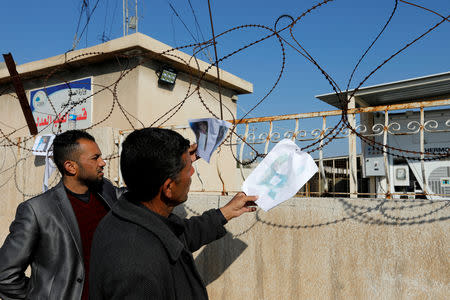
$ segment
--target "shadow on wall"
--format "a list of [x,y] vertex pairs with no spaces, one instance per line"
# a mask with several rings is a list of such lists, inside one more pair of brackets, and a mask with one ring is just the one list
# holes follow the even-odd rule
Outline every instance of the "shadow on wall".
[[[206,286],[213,282],[223,274],[226,270],[244,251],[249,246],[238,238],[233,238],[232,234],[228,232],[224,237],[207,245],[203,248],[195,259],[196,266]],[[175,214],[182,218],[186,218],[187,214],[184,204],[173,209]]]
[[199,255],[195,258],[195,262],[206,286],[213,282],[222,275],[225,271],[244,251],[249,246],[238,238],[233,238],[232,234],[227,233],[224,237],[205,246]]

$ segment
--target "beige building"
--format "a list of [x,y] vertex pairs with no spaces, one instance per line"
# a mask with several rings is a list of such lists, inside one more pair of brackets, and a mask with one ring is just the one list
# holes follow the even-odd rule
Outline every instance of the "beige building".
[[[130,129],[132,125],[138,127],[142,125],[136,119],[140,120],[145,126],[149,126],[171,108],[186,98],[185,104],[165,125],[187,124],[187,118],[210,117],[211,115],[201,103],[197,92],[198,78],[203,76],[200,86],[200,94],[211,111],[220,117],[219,97],[217,83],[217,69],[180,51],[176,50],[143,34],[137,33],[92,47],[17,66],[17,69],[29,97],[31,90],[91,77],[93,88],[92,125],[105,120],[97,126]],[[220,69],[220,82],[224,111],[224,119],[232,119],[236,112],[237,95],[251,93],[253,89],[253,84]],[[0,71],[0,98],[2,102],[1,119],[12,128],[21,128],[25,123],[18,101],[10,94],[15,94],[12,88],[5,90],[10,84],[9,72],[4,66]],[[170,67],[178,73],[175,84],[172,89],[158,84],[158,75],[164,67]],[[127,120],[120,109],[115,107],[109,116],[115,93],[118,101],[132,117]],[[15,132],[15,136],[23,136],[29,134],[25,128]]]
[[[217,69],[209,64],[140,33],[136,33],[95,46],[70,52],[53,57],[16,66],[25,90],[40,134],[56,132],[61,123],[61,130],[67,129],[68,120],[66,115],[72,105],[78,114],[76,128],[110,128],[118,132],[117,138],[133,129],[151,126],[174,128],[194,142],[195,138],[188,126],[188,119],[221,116],[220,99],[222,103],[223,119],[230,120],[236,116],[236,103],[239,94],[251,93],[253,89],[252,84],[223,70],[219,72],[220,84],[218,86]],[[0,70],[0,118],[2,122],[0,129],[12,140],[30,135],[19,101],[16,97],[7,68],[3,66]],[[193,190],[218,190],[217,186],[228,189],[236,190],[238,183],[234,181],[235,163],[227,146],[220,153],[212,157],[211,165],[203,161],[198,164],[198,173],[210,179],[206,181],[197,176],[194,180]],[[221,169],[229,186],[225,187],[216,172],[219,154],[221,160],[234,162],[221,164]],[[165,69],[177,75],[174,85],[166,83],[160,78]],[[113,171],[116,183],[120,184],[120,178]]]
[[[189,118],[210,117],[211,113],[202,105],[196,89],[198,85],[199,77],[203,77],[200,83],[200,94],[211,111],[220,117],[220,110],[216,68],[202,61],[193,59],[193,57],[140,33],[136,33],[92,47],[17,66],[18,71],[29,97],[30,90],[47,87],[88,77],[92,78],[93,93],[92,124],[104,121],[97,126],[125,129],[142,126],[137,119],[146,126],[150,125],[170,109],[185,99],[185,104],[165,125],[186,125]],[[253,89],[253,84],[220,69],[220,82],[224,114],[224,119],[232,119],[236,112],[237,95],[251,93]],[[21,128],[25,123],[19,104],[10,94],[15,94],[12,88],[2,92],[11,84],[8,71],[4,66],[0,71],[0,86],[2,106],[1,119],[12,128]],[[158,75],[164,67],[170,67],[178,73],[174,87],[170,88],[158,84]],[[119,102],[131,117],[127,120],[121,110],[115,106],[110,116],[108,115],[113,104],[114,91]],[[15,137],[29,134],[25,128],[16,132]]]

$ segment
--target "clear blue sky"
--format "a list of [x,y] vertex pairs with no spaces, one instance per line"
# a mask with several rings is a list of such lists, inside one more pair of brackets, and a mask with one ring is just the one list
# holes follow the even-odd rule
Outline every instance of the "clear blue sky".
[[[344,88],[355,63],[385,23],[394,6],[395,0],[335,0],[319,8],[298,22],[294,30],[294,35],[327,72]],[[12,52],[17,64],[24,63],[61,54],[71,49],[82,5],[82,0],[47,0],[43,1],[15,0],[3,5],[0,14],[0,53]],[[330,86],[317,69],[291,48],[286,46],[286,68],[282,79],[275,91],[251,116],[263,116],[327,110],[334,108],[315,99],[315,95],[331,92]],[[172,46],[178,46],[195,41],[168,4],[171,3],[183,21],[195,37],[209,39],[211,34],[207,0],[190,0],[198,22],[197,26],[188,0],[139,0],[139,31]],[[445,23],[386,65],[366,82],[365,86],[450,71],[450,21]],[[254,94],[241,96],[239,102],[239,117],[251,107],[269,90],[276,79],[281,66],[281,53],[279,43],[273,38],[248,49],[224,61],[220,67],[254,83]],[[276,1],[236,0],[219,1],[211,0],[212,11],[216,35],[235,26],[246,24],[259,24],[272,27],[279,15],[288,14],[295,18],[318,1],[280,0]],[[369,54],[357,73],[352,87],[389,56],[440,20],[437,15],[400,3],[390,26]],[[99,0],[90,22],[79,43],[77,49],[101,43],[102,35],[110,39],[122,36],[122,0]],[[218,40],[218,51],[220,57],[266,35],[264,30],[247,28],[227,35]],[[449,0],[410,1],[434,10],[445,16],[450,12]],[[79,34],[86,23],[86,14],[82,15]],[[98,0],[86,0],[91,11]],[[280,26],[287,23],[286,19],[280,22]],[[289,38],[286,31],[283,36]]]

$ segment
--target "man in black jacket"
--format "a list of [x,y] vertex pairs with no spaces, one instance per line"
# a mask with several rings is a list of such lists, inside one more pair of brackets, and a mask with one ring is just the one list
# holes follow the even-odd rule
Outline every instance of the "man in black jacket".
[[120,164],[123,177],[129,191],[121,197],[112,210],[100,223],[95,233],[92,248],[90,279],[90,299],[159,299],[163,300],[178,299],[192,299],[199,300],[208,298],[205,286],[195,266],[192,253],[204,245],[225,235],[226,231],[223,225],[229,220],[246,212],[256,211],[251,205],[257,197],[247,197],[244,193],[239,193],[224,207],[207,211],[201,216],[185,220],[171,213],[175,207],[187,200],[193,170],[191,158],[189,154],[189,141],[174,131],[156,128],[147,128],[132,132],[123,143]]
[[[93,137],[84,131],[72,130],[56,136],[53,143],[54,160],[62,176],[61,181],[53,188],[38,196],[21,203],[17,209],[16,216],[10,227],[10,232],[0,250],[0,299],[53,299],[76,300],[88,298],[88,283],[87,278],[89,266],[90,249],[93,233],[98,223],[118,198],[118,190],[107,180],[103,178],[103,170],[105,163],[101,156],[101,152]],[[31,278],[26,277],[24,273],[29,264],[31,268]]]

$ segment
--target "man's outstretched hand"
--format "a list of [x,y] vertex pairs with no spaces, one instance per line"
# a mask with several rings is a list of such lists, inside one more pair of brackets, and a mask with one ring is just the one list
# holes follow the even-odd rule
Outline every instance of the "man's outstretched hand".
[[226,219],[228,221],[243,214],[243,213],[256,211],[256,204],[253,202],[256,201],[258,197],[256,196],[248,196],[242,192],[238,192],[224,207],[220,208],[223,215]]

